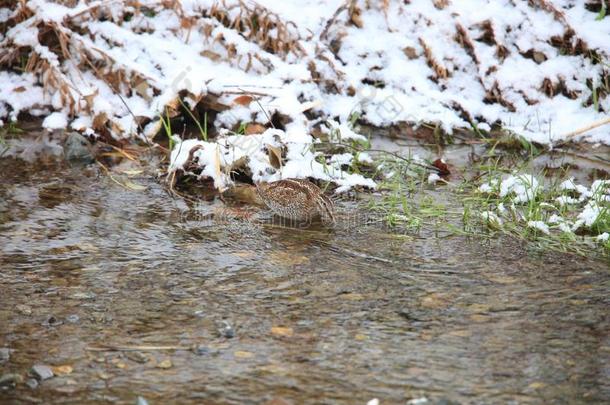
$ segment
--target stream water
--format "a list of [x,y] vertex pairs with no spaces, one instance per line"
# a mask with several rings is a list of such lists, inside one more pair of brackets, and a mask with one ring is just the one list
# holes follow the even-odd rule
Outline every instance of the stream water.
[[[562,254],[530,252],[524,244],[506,239],[470,239],[462,236],[438,235],[426,227],[416,236],[399,235],[378,226],[339,226],[335,229],[284,228],[254,221],[197,220],[224,206],[218,199],[192,207],[172,197],[147,173],[133,180],[146,189],[130,190],[120,187],[94,165],[85,169],[58,163],[28,164],[12,159],[1,159],[0,172],[0,345],[11,358],[0,360],[0,375],[17,374],[23,379],[13,387],[0,388],[0,403],[134,404],[139,395],[151,404],[190,404],[364,404],[377,397],[381,404],[397,404],[424,397],[431,403],[600,403],[610,400],[610,272],[607,262]],[[27,384],[31,367],[38,364],[55,367],[55,376],[32,388]]]

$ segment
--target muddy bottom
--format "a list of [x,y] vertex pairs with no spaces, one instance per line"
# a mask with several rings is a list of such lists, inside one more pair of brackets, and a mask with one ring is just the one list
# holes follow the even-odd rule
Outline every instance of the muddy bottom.
[[[385,405],[426,397],[430,403],[600,403],[610,399],[609,263],[567,255],[530,253],[522,243],[441,235],[426,226],[418,236],[403,236],[373,224],[340,224],[334,230],[286,228],[260,221],[209,219],[223,204],[218,200],[191,206],[169,197],[149,174],[131,180],[146,189],[127,190],[96,170],[50,165],[44,168],[5,158],[0,163],[0,348],[10,348],[0,360],[0,375],[19,374],[23,380],[14,387],[0,388],[0,403],[134,404],[139,395],[151,404],[183,403],[254,404],[364,404],[376,397]],[[32,365],[54,366],[55,376],[30,387],[27,383]]]

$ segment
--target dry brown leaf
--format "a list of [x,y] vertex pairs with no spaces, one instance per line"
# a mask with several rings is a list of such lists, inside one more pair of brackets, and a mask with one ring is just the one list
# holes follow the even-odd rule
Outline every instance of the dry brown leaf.
[[260,134],[266,131],[267,128],[264,125],[256,123],[248,123],[245,129],[245,135],[249,135]]
[[233,100],[233,103],[238,105],[247,106],[253,101],[253,97],[246,95],[242,95],[237,97]]
[[279,169],[282,167],[282,152],[280,148],[267,144],[268,155],[270,163],[274,168]]
[[26,90],[24,86],[20,86],[18,87],[13,89],[13,92],[20,93],[24,92]]
[[98,114],[93,118],[92,127],[93,129],[98,130],[99,130],[105,127],[105,125],[108,120],[107,115],[103,112]]
[[354,5],[349,9],[350,19],[351,23],[355,25],[356,27],[361,28],[363,27],[363,23],[361,15],[361,11],[360,8],[355,5]]
[[254,357],[254,354],[250,352],[246,351],[235,351],[234,353],[234,357],[238,358],[242,358],[245,359]]
[[212,51],[206,50],[205,50],[201,52],[200,55],[205,57],[214,61],[216,61],[220,60],[221,56],[221,55]]
[[445,162],[441,159],[436,159],[432,164],[432,166],[436,167],[439,171],[439,175],[444,176],[451,174],[451,172],[446,162]]
[[276,326],[278,327],[272,327],[271,329],[271,333],[276,336],[287,337],[292,337],[294,333],[293,329],[289,327],[282,327]]
[[173,365],[170,359],[165,359],[156,365],[157,368],[166,369],[168,369],[172,367]]
[[73,367],[69,365],[60,365],[62,366],[58,366],[52,367],[52,369],[53,373],[58,376],[71,374],[73,371]]

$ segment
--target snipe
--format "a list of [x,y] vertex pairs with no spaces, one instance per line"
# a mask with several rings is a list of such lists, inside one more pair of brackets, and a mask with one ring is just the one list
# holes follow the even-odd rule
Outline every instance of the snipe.
[[325,223],[335,223],[334,210],[334,204],[322,191],[318,186],[308,180],[300,179],[286,179],[268,183],[260,183],[256,185],[258,193],[265,204],[274,214],[289,219],[297,221],[304,221],[319,218]]

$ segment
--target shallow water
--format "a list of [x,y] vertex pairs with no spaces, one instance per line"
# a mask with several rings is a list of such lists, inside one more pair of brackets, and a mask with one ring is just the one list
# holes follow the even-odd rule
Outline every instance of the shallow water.
[[610,398],[610,273],[607,262],[566,255],[534,253],[518,242],[439,235],[427,227],[417,236],[402,236],[376,226],[340,226],[335,230],[283,228],[258,221],[199,220],[224,205],[216,200],[193,207],[170,197],[149,173],[131,180],[148,187],[142,191],[125,190],[93,167],[85,170],[54,163],[42,167],[4,158],[0,163],[0,346],[14,350],[8,361],[0,365],[0,374],[17,373],[27,380],[28,370],[35,364],[72,367],[32,389],[23,383],[0,392],[0,403],[134,403],[139,395],[150,403],[295,404],[333,403],[364,404],[373,397],[388,405],[426,396],[432,403],[600,403]]

